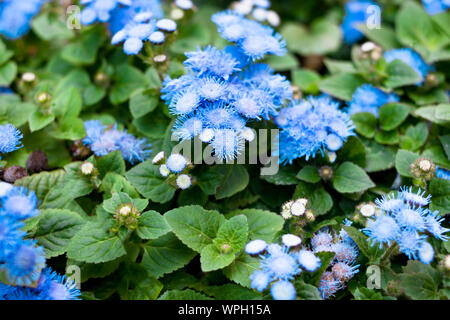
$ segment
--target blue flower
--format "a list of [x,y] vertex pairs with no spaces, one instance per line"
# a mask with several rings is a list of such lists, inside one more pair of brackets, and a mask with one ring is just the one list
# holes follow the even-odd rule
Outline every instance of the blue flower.
[[443,168],[441,168],[438,166],[436,166],[436,177],[441,179],[450,180],[450,171]]
[[27,192],[27,189],[23,187],[14,187],[7,192],[6,195],[0,198],[0,202],[1,206],[0,211],[0,216],[7,216],[17,220],[23,220],[39,215],[39,211],[37,208],[37,199],[36,195],[33,191]]
[[276,300],[294,300],[296,296],[296,291],[294,286],[291,282],[284,280],[280,280],[271,285],[271,293],[272,297]]
[[353,1],[348,1],[345,5],[345,16],[341,26],[343,33],[344,41],[348,44],[352,44],[363,38],[364,35],[358,30],[358,26],[362,24],[366,24],[369,18],[371,13],[368,9],[372,6],[378,6],[375,2],[371,1],[361,0],[355,0]]
[[245,247],[245,252],[250,255],[260,254],[261,253],[266,249],[268,244],[263,240],[259,239],[257,239],[248,243]]
[[197,47],[197,51],[189,52],[185,53],[187,58],[184,62],[184,64],[199,76],[216,76],[226,80],[234,73],[240,71],[239,64],[239,60],[235,59],[232,54],[229,53],[224,50],[219,50],[211,45],[201,50]]
[[420,209],[415,209],[406,206],[396,213],[395,218],[396,221],[399,226],[407,230],[414,231],[423,231],[425,228],[424,211]]
[[422,80],[416,85],[420,85],[424,80],[428,73],[434,69],[426,63],[419,54],[411,49],[407,48],[403,48],[401,49],[393,49],[385,52],[384,57],[388,63],[389,63],[395,60],[399,60],[403,62],[412,68]]
[[212,21],[219,27],[219,32],[223,38],[231,42],[234,42],[241,51],[253,61],[261,59],[267,54],[278,55],[280,56],[286,54],[286,43],[282,38],[280,34],[274,32],[272,28],[246,18],[234,11],[223,11],[212,16]]
[[431,195],[429,195],[425,197],[425,191],[421,191],[420,188],[415,194],[412,190],[412,187],[406,188],[408,187],[402,187],[399,196],[400,197],[407,202],[414,206],[417,206],[422,207],[427,205],[430,204],[431,200]]
[[319,282],[318,288],[319,292],[321,295],[322,299],[327,299],[332,296],[334,296],[335,293],[340,290],[344,287],[343,282],[335,279],[332,272],[331,271],[327,271],[323,273]]
[[114,151],[119,150],[126,161],[130,162],[132,164],[146,160],[150,154],[150,149],[151,145],[144,139],[138,139],[125,131],[127,130],[121,131],[117,130],[116,125],[109,129],[99,121],[94,120],[84,122],[84,124],[87,136],[81,141],[93,151],[96,156],[104,156]]
[[298,261],[303,268],[308,271],[313,271],[317,270],[320,266],[321,264],[321,260],[311,251],[309,250],[303,249],[299,251],[298,251],[297,255]]
[[160,19],[162,20],[158,20],[156,24],[157,28],[165,32],[172,32],[176,31],[177,27],[177,26],[176,22],[170,19]]
[[292,163],[295,159],[303,157],[307,160],[315,157],[318,152],[324,155],[325,149],[336,151],[349,136],[354,135],[354,126],[348,114],[338,109],[339,103],[332,100],[329,97],[324,96],[320,97],[311,97],[294,103],[289,107],[281,110],[275,120],[275,122],[281,130],[279,140],[279,154],[281,163]]
[[363,229],[364,233],[369,236],[369,240],[374,243],[378,242],[380,249],[384,243],[390,244],[393,241],[398,238],[400,232],[400,228],[393,217],[383,214],[373,219],[368,219],[367,227]]
[[149,41],[154,44],[158,45],[164,43],[165,39],[165,36],[163,32],[159,31],[154,31],[149,37]]
[[166,162],[166,165],[169,170],[175,173],[179,173],[183,171],[185,168],[187,164],[185,157],[180,154],[171,154],[168,158]]
[[147,22],[143,22],[139,23],[134,21],[129,22],[125,27],[116,33],[115,33],[110,43],[114,45],[124,41],[124,52],[129,55],[135,55],[139,53],[144,45],[144,41],[149,39],[156,29],[155,21],[151,20]]
[[444,12],[448,9],[450,8],[450,1],[446,0],[422,0],[423,5],[428,14],[433,15],[438,14]]
[[69,279],[65,275],[60,275],[54,271],[50,268],[45,268],[42,272],[39,281],[37,289],[39,296],[44,300],[78,300],[81,293],[76,284],[73,280]]
[[0,33],[11,39],[15,39],[19,38],[28,32],[30,28],[30,23],[32,19],[40,10],[42,6],[47,0],[5,0],[0,2]]
[[251,276],[250,275],[251,284],[251,288],[253,288],[260,292],[261,292],[267,288],[269,284],[272,280],[272,278],[270,274],[265,272],[266,271],[258,270],[254,272],[253,272]]
[[331,248],[333,244],[333,236],[327,231],[323,230],[314,234],[314,235],[311,239],[311,245],[314,251],[318,248],[325,247],[329,247],[331,250]]
[[45,254],[42,247],[36,247],[35,241],[29,240],[24,240],[19,244],[17,245],[13,252],[8,255],[5,260],[5,264],[0,268],[6,271],[8,279],[12,284],[22,286],[30,286],[39,279],[41,271],[45,266]]
[[333,245],[333,250],[335,253],[335,257],[336,261],[345,263],[350,264],[354,263],[358,257],[359,253],[359,250],[357,246],[352,243],[341,241],[339,241]]
[[434,258],[434,250],[432,246],[427,242],[423,242],[419,248],[418,251],[418,257],[421,262],[425,264],[430,264],[431,262]]
[[120,5],[128,6],[132,4],[132,0],[81,0],[79,4],[88,5],[81,11],[80,20],[82,24],[87,25],[94,23],[95,21],[106,22],[110,19],[112,11]]
[[0,261],[3,261],[6,257],[12,251],[25,235],[25,232],[21,231],[21,229],[24,225],[20,222],[15,219],[8,216],[1,215],[0,218]]
[[415,231],[404,230],[400,234],[396,240],[399,246],[399,250],[408,256],[409,259],[417,259],[417,253],[422,244],[426,238],[426,236],[422,235]]
[[8,153],[16,150],[22,147],[22,145],[20,141],[23,137],[23,134],[11,124],[7,124],[5,125],[0,125],[0,153]]
[[350,101],[348,112],[350,115],[361,112],[369,112],[378,117],[378,109],[385,104],[399,101],[399,97],[393,93],[389,94],[377,88],[370,84],[364,84],[357,88],[353,94],[351,102]]
[[428,232],[432,234],[435,238],[446,241],[450,238],[446,235],[444,234],[450,231],[450,229],[442,227],[441,224],[444,220],[444,218],[443,217],[439,215],[439,211],[436,211],[432,212],[428,210],[428,214],[424,217],[426,229]]
[[111,12],[111,16],[109,20],[109,28],[112,34],[115,34],[122,29],[129,23],[133,21],[138,22],[144,22],[150,19],[154,20],[163,17],[163,12],[161,8],[159,0],[132,0],[132,3],[128,6],[118,6],[115,10]]
[[183,10],[189,10],[193,8],[193,2],[190,0],[175,0],[175,5],[179,8]]

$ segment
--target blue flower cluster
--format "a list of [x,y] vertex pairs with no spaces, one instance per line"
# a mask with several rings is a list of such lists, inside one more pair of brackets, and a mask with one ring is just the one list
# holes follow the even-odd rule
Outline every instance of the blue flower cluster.
[[19,38],[28,32],[30,28],[30,23],[32,19],[40,10],[42,6],[47,0],[5,0],[0,2],[0,33],[9,38],[14,39]]
[[160,5],[159,0],[84,0],[81,4],[87,4],[81,14],[81,22],[84,24],[90,24],[96,21],[105,22],[109,22],[109,26],[113,36],[111,42],[114,45],[124,42],[124,52],[129,55],[137,55],[142,49],[145,41],[149,41],[154,44],[163,44],[166,38],[165,33],[171,33],[177,30],[177,25],[173,20],[167,19],[156,20],[163,15]]
[[370,84],[364,84],[357,88],[353,94],[351,102],[349,104],[348,112],[350,115],[361,112],[368,112],[374,114],[376,117],[378,114],[378,109],[385,104],[399,101],[399,97],[394,93],[387,93],[378,88],[377,88]]
[[359,25],[367,23],[368,20],[371,14],[375,14],[370,9],[371,6],[377,6],[379,11],[381,11],[380,7],[376,3],[372,1],[362,0],[356,0],[352,1],[348,1],[345,5],[345,15],[341,27],[343,34],[344,41],[348,44],[352,44],[358,41],[363,38],[363,34],[361,32],[358,28]]
[[292,163],[294,159],[305,157],[306,160],[320,152],[323,156],[325,150],[336,151],[342,147],[343,143],[349,136],[354,135],[354,126],[348,114],[338,109],[340,104],[329,97],[324,95],[317,97],[309,97],[300,101],[294,101],[290,107],[282,109],[275,119],[275,123],[281,128],[279,143],[279,154],[281,163]]
[[403,48],[399,49],[393,49],[385,52],[384,55],[385,60],[389,63],[395,60],[399,60],[403,62],[412,68],[412,69],[423,79],[416,84],[418,85],[422,84],[429,72],[433,71],[433,67],[427,64],[418,53],[409,48]]
[[447,170],[438,166],[436,166],[436,177],[441,179],[450,180],[450,170]]
[[450,230],[441,226],[443,220],[438,211],[431,212],[426,206],[430,203],[431,195],[424,196],[425,193],[420,190],[416,193],[413,192],[412,187],[402,187],[400,192],[395,196],[384,196],[376,201],[377,206],[381,210],[381,214],[372,219],[368,219],[367,226],[363,230],[373,244],[378,243],[380,248],[385,244],[390,245],[396,242],[401,252],[407,255],[409,259],[418,259],[425,264],[429,264],[434,259],[434,251],[432,246],[426,241],[427,237],[424,233],[431,235],[440,240],[447,241],[449,236],[445,235]]
[[91,120],[84,123],[87,136],[83,139],[83,143],[88,146],[93,151],[96,156],[103,156],[117,150],[121,152],[123,158],[132,164],[136,162],[141,162],[147,159],[151,151],[150,150],[151,145],[145,141],[147,139],[138,139],[136,138],[125,130],[121,131],[117,130],[116,125],[110,127],[104,126],[99,120]]
[[[359,272],[359,265],[354,264],[359,256],[359,249],[354,241],[350,238],[346,232],[342,229],[337,237],[333,237],[331,233],[326,230],[320,230],[315,234],[311,240],[311,246],[314,252],[333,252],[335,255],[329,266],[330,270],[323,273],[318,286],[319,291],[323,299],[327,299],[332,296],[338,291],[344,288],[346,283],[357,273]],[[350,221],[346,221],[345,225],[350,225]]]
[[251,283],[251,287],[261,292],[267,288],[271,283],[271,295],[276,300],[293,300],[296,296],[296,291],[294,285],[290,282],[295,276],[300,274],[303,270],[312,272],[316,270],[320,267],[321,263],[319,258],[315,256],[313,252],[305,248],[295,251],[291,250],[301,244],[301,238],[291,234],[287,234],[282,237],[283,245],[275,244],[268,244],[263,240],[253,240],[246,245],[245,251],[251,255],[259,255],[260,259],[260,270],[256,270],[250,277]]
[[[209,46],[201,50],[186,53],[187,59],[184,63],[189,73],[176,79],[166,78],[162,90],[162,98],[167,102],[171,113],[178,116],[177,122],[174,128],[175,135],[182,140],[188,140],[198,136],[203,142],[210,143],[216,156],[223,159],[231,159],[236,158],[243,148],[245,140],[251,141],[254,137],[253,131],[245,125],[248,121],[266,119],[277,114],[277,109],[287,101],[292,101],[292,92],[290,82],[283,76],[277,74],[266,64],[252,62],[253,60],[278,50],[271,50],[280,44],[278,36],[273,36],[273,29],[263,26],[258,23],[244,18],[240,15],[231,11],[224,11],[213,16],[213,20],[220,26],[223,36],[227,25],[232,29],[232,21],[236,21],[236,29],[241,23],[258,25],[252,27],[248,26],[244,28],[245,32],[236,39],[238,46],[229,46],[222,50]],[[258,48],[248,43],[253,42],[264,44]],[[279,43],[270,49],[264,46],[275,42]],[[248,33],[248,29],[253,29],[252,33]],[[231,39],[228,35],[224,38]]]
[[225,11],[217,13],[212,16],[212,20],[218,27],[220,35],[225,39],[236,44],[236,48],[243,54],[253,61],[261,59],[267,54],[271,54],[281,56],[286,53],[286,43],[280,34],[274,32],[274,31],[271,27],[263,25],[256,21],[245,18],[244,16],[234,11]]
[[423,5],[428,14],[433,15],[438,14],[444,12],[450,8],[450,1],[448,0],[422,0]]
[[[8,124],[4,125],[0,125],[0,154],[5,153],[9,153],[18,149],[22,147],[22,145],[20,141],[23,137],[23,134],[11,124]],[[1,160],[1,155],[0,158]]]
[[0,181],[0,269],[6,277],[8,284],[0,284],[0,300],[7,300],[69,300],[78,298],[80,294],[74,283],[45,268],[46,262],[44,251],[42,247],[36,245],[36,241],[24,238],[28,235],[22,229],[26,219],[38,216],[40,212],[37,208],[37,199],[34,192],[28,192],[24,187],[17,187]]

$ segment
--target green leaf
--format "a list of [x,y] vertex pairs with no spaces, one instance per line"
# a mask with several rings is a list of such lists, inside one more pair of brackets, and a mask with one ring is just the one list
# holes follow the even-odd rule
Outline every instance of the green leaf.
[[135,90],[148,86],[148,80],[142,72],[138,69],[132,66],[125,64],[118,66],[115,75],[115,84],[110,93],[110,99],[111,103],[116,104],[122,103],[129,99],[132,95]]
[[294,285],[296,289],[297,293],[297,298],[303,300],[322,300],[321,296],[318,290],[318,288],[310,284],[308,284],[302,281],[294,281]]
[[145,197],[155,202],[162,203],[167,202],[172,199],[175,193],[175,189],[173,187],[166,183],[166,179],[159,173],[159,166],[153,165],[150,161],[146,161],[134,167],[126,173],[126,176],[134,187]]
[[320,76],[317,72],[305,69],[301,69],[299,70],[293,70],[292,73],[292,80],[295,85],[296,85],[304,92],[312,94],[317,94],[319,91],[318,85],[320,81]]
[[365,145],[366,149],[366,163],[365,170],[368,172],[376,172],[386,170],[394,167],[396,154],[392,148],[386,147],[373,141],[370,141]]
[[314,254],[321,259],[321,264],[319,268],[313,273],[313,277],[311,281],[314,285],[318,286],[318,285],[323,274],[326,270],[334,258],[335,254],[335,252],[318,252]]
[[371,250],[368,243],[367,238],[363,233],[354,227],[350,226],[343,226],[343,228],[346,232],[358,246],[362,254],[366,256],[367,258],[371,258],[372,256]]
[[450,104],[439,104],[441,105],[433,106],[427,106],[416,109],[414,113],[417,116],[419,116],[428,120],[435,123],[442,125],[447,125],[450,121],[450,120],[444,115],[449,113],[448,110],[450,110]]
[[64,118],[74,118],[78,116],[82,108],[82,98],[78,89],[73,86],[70,86],[64,90],[53,99],[51,108],[56,117],[63,119]]
[[422,76],[420,75],[406,63],[400,60],[396,59],[389,63],[388,64],[386,70],[387,75],[387,79],[385,80],[384,85],[389,88],[395,88],[408,85],[413,85],[422,82],[423,80]]
[[410,166],[415,160],[419,158],[419,155],[415,153],[408,151],[399,149],[396,155],[395,162],[395,166],[399,174],[406,177],[413,177],[410,173]]
[[165,274],[170,273],[183,267],[196,256],[197,253],[186,247],[181,241],[177,239],[173,233],[169,233],[157,239],[149,241],[144,245],[144,251],[141,264],[152,277],[159,278]]
[[34,238],[37,240],[38,244],[43,246],[45,250],[47,258],[54,257],[65,253],[72,237],[80,230],[84,223],[84,219],[79,214],[63,209],[45,209],[47,210],[42,210],[41,215]]
[[117,193],[114,193],[111,198],[108,199],[103,202],[103,206],[104,210],[110,213],[116,213],[116,211],[120,205],[127,204],[133,204],[136,208],[137,210],[142,211],[146,208],[148,204],[148,200],[146,199],[132,199],[128,194],[121,192]]
[[439,210],[443,214],[450,212],[450,181],[443,179],[434,179],[430,182],[429,191],[432,196],[432,201],[430,205],[430,210],[434,211]]
[[269,211],[256,209],[245,209],[232,212],[226,217],[241,215],[247,216],[248,230],[248,240],[262,239],[267,242],[271,242],[274,238],[277,233],[282,230],[284,223],[284,219],[279,215],[275,213]]
[[150,210],[143,213],[139,218],[138,223],[138,227],[136,231],[138,235],[141,239],[155,239],[160,237],[167,233],[171,230],[162,215],[155,211]]
[[54,171],[44,171],[40,173],[31,175],[15,181],[15,185],[22,186],[26,187],[28,190],[32,190],[35,192],[38,199],[44,199],[47,194],[53,186],[57,185],[63,179],[64,175],[64,170],[56,170]]
[[65,140],[70,140],[75,141],[84,138],[86,135],[84,123],[81,119],[77,118],[64,118],[61,122],[59,127],[55,130],[50,132],[51,136],[58,139]]
[[52,114],[45,114],[47,115],[42,114],[39,110],[37,110],[30,114],[28,121],[29,123],[29,127],[31,132],[37,131],[45,127],[55,120],[55,116]]
[[307,165],[300,170],[296,176],[296,178],[306,182],[312,183],[316,183],[320,181],[320,176],[317,168],[313,166]]
[[446,134],[448,135],[440,136],[439,139],[446,154],[448,159],[450,159],[450,134]]
[[350,193],[361,192],[373,187],[375,187],[375,185],[367,174],[363,169],[356,165],[350,162],[345,162],[338,167],[333,176],[333,185],[336,190],[341,193]]
[[383,26],[380,28],[369,28],[366,26],[361,27],[363,28],[359,28],[364,34],[367,38],[375,42],[380,45],[383,49],[388,50],[394,49],[400,47],[400,45],[397,40],[396,36],[395,31],[387,26]]
[[367,138],[373,138],[375,134],[377,125],[377,121],[376,117],[372,113],[366,112],[361,112],[352,115],[351,118],[356,128],[356,131],[363,136]]
[[245,287],[251,287],[251,282],[249,278],[252,273],[259,268],[260,259],[255,258],[248,255],[244,252],[238,257],[228,266],[222,272],[231,280]]
[[221,249],[223,245],[227,245],[230,249],[225,252],[237,253],[243,249],[247,241],[249,229],[247,222],[247,219],[245,215],[236,215],[221,225],[214,240],[214,242],[219,249]]
[[221,183],[224,178],[224,173],[220,166],[216,165],[211,167],[203,168],[196,176],[198,185],[206,195],[213,195],[216,193],[216,189],[220,186]]
[[323,80],[319,84],[319,89],[324,92],[343,100],[350,101],[352,97],[354,91],[365,82],[361,76],[348,73],[337,73]]
[[213,242],[221,225],[225,222],[225,217],[218,212],[213,210],[206,210],[199,206],[186,206],[169,211],[164,216],[167,222],[177,237],[186,245],[190,248],[200,253],[202,249]]
[[356,73],[356,71],[355,67],[352,62],[348,61],[335,60],[326,58],[324,62],[328,70],[331,74],[340,73]]
[[81,37],[75,42],[65,46],[62,51],[61,57],[71,63],[77,65],[89,65],[95,63],[97,52],[102,43],[104,39],[100,33],[99,29],[94,28],[92,29],[88,29],[82,33]]
[[366,150],[364,144],[358,138],[354,136],[350,136],[341,149],[338,151],[337,156],[338,159],[344,159],[358,165],[358,166],[365,167],[366,163]]
[[151,95],[146,92],[139,92],[132,95],[130,99],[129,105],[131,114],[135,118],[139,118],[151,112],[158,106],[159,100],[158,96],[154,95]]
[[14,80],[16,76],[17,72],[17,66],[15,62],[11,61],[1,66],[0,67],[0,86],[9,86]]
[[74,34],[72,30],[68,28],[63,19],[59,19],[53,15],[45,12],[32,19],[31,24],[32,29],[35,34],[40,38],[46,41],[57,39],[68,39],[72,38]]
[[426,141],[428,137],[428,128],[426,123],[420,121],[416,126],[412,125],[408,127],[406,131],[404,136],[402,136],[400,146],[402,149],[406,149],[414,151],[418,150]]
[[296,177],[296,170],[294,167],[290,166],[282,166],[284,167],[280,167],[277,173],[273,175],[265,175],[261,176],[262,179],[267,181],[276,185],[295,185],[299,182],[298,181]]
[[219,165],[219,169],[222,173],[224,177],[219,186],[217,187],[215,195],[218,200],[230,197],[235,194],[243,190],[247,187],[249,180],[249,176],[247,171],[244,166],[240,165]]
[[104,178],[107,173],[112,173],[112,172],[116,173],[120,175],[125,175],[126,169],[125,162],[120,151],[116,150],[104,156],[96,158],[95,165],[99,172],[100,178]]
[[212,298],[202,294],[190,289],[187,289],[183,290],[170,290],[165,292],[158,300],[212,300]]
[[375,141],[382,144],[387,145],[394,145],[398,144],[400,140],[400,136],[397,130],[387,131],[378,130],[375,136]]
[[407,105],[399,103],[390,103],[383,106],[379,109],[379,117],[381,128],[386,131],[392,130],[396,128],[407,118],[411,108]]
[[201,254],[200,258],[201,266],[203,272],[208,272],[216,270],[221,269],[229,265],[233,262],[235,258],[235,254],[231,252],[227,253],[222,252],[218,249],[216,245],[212,244],[206,246],[201,250]]
[[357,288],[353,294],[356,301],[357,300],[384,300],[384,299],[381,293],[374,290],[369,289],[364,287],[359,287],[361,288]]
[[126,254],[126,252],[121,240],[115,235],[110,233],[105,227],[101,226],[97,223],[88,223],[73,237],[68,248],[67,256],[71,259],[91,263],[100,263],[113,260]]
[[299,63],[297,59],[293,54],[288,53],[283,56],[273,56],[268,57],[267,62],[275,71],[286,71],[294,69],[298,67]]
[[300,198],[304,198],[309,199],[308,208],[312,210],[315,215],[321,215],[327,213],[332,208],[333,204],[333,200],[331,196],[325,189],[321,184],[312,185],[304,182],[300,182],[297,187],[293,196],[294,199]]

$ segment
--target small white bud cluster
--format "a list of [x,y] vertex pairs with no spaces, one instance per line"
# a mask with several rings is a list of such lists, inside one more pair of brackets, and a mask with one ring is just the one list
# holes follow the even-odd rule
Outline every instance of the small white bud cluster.
[[276,27],[280,26],[281,21],[280,16],[274,11],[269,9],[270,3],[269,1],[253,0],[241,0],[233,3],[231,7],[232,9],[240,14],[245,15],[249,15],[259,22],[268,22],[271,26]]
[[179,154],[174,154],[174,157],[170,156],[169,158],[171,163],[171,165],[175,169],[169,169],[164,151],[161,151],[153,158],[152,163],[155,164],[160,164],[159,169],[160,174],[164,177],[169,177],[172,172],[177,176],[175,182],[177,187],[183,190],[188,189],[192,184],[192,180],[191,176],[183,172],[190,163]]
[[81,164],[80,170],[83,175],[91,175],[94,171],[95,167],[94,167],[93,163],[89,162],[90,161],[86,161]]
[[308,200],[304,198],[300,198],[302,199],[293,200],[286,202],[282,207],[282,209],[281,214],[284,219],[288,219],[294,216],[298,217],[302,216],[307,212],[306,207],[308,203]]

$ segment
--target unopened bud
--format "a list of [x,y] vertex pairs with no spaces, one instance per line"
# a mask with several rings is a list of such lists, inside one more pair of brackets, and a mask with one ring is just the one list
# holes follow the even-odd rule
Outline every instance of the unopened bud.
[[30,72],[25,72],[22,76],[22,80],[25,82],[30,83],[35,81],[36,79],[36,75],[34,73]]
[[90,162],[86,161],[82,163],[80,169],[82,173],[82,174],[86,175],[90,175],[92,174],[94,170],[94,165]]
[[51,96],[46,92],[41,92],[37,94],[36,98],[37,102],[41,104],[45,104],[49,102],[51,100]]
[[162,63],[166,61],[167,59],[167,55],[163,54],[159,54],[161,55],[156,55],[153,59],[154,62],[157,63]]

